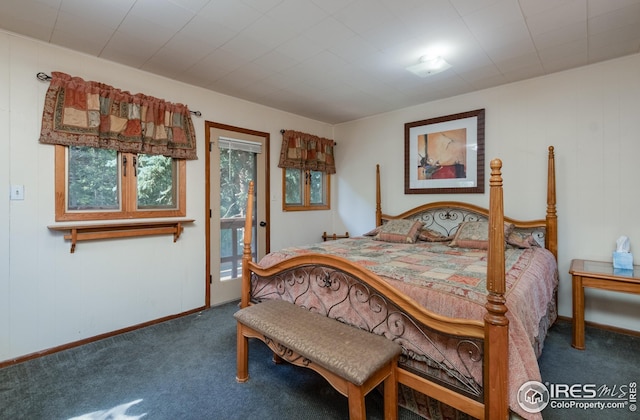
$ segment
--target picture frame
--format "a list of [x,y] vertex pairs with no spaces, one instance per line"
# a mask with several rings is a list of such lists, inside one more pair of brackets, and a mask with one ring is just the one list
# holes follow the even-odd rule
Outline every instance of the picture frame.
[[405,124],[405,194],[484,193],[484,140],[485,108],[471,111],[412,122]]

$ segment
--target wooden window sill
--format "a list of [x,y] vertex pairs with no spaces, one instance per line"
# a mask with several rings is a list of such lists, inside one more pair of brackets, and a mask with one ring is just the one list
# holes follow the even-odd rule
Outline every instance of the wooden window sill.
[[48,229],[55,231],[68,231],[69,233],[64,235],[64,240],[71,240],[71,247],[70,252],[74,253],[77,241],[144,236],[168,234],[173,234],[173,240],[175,243],[182,233],[184,224],[194,222],[194,219],[178,219],[176,220],[131,221],[127,222],[105,223],[63,224],[49,225]]

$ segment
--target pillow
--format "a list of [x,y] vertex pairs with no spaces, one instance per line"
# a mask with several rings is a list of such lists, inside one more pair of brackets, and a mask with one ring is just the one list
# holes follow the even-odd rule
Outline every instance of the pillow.
[[398,243],[415,243],[420,230],[423,225],[423,222],[415,220],[393,219],[379,227],[379,232],[372,238],[375,240]]
[[517,248],[525,248],[538,247],[540,246],[536,240],[534,239],[533,235],[529,233],[527,234],[520,232],[512,231],[509,235],[506,240],[507,244]]
[[363,236],[374,236],[378,234],[380,230],[381,226],[379,226],[363,234]]
[[[454,247],[459,247],[477,249],[488,249],[488,221],[465,221],[460,224],[449,246]],[[513,224],[504,222],[504,237],[507,238],[514,228]]]
[[430,242],[443,242],[450,241],[452,238],[434,230],[428,228],[424,228],[419,231],[418,239],[423,241]]

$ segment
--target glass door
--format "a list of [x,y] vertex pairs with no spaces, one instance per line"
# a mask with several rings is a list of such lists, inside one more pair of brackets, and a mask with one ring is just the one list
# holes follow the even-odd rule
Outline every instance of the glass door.
[[[232,280],[241,277],[243,244],[245,221],[246,201],[249,182],[257,179],[257,163],[258,157],[261,152],[261,144],[222,137],[219,140],[220,158],[220,206],[219,210],[220,218],[220,281]],[[252,241],[252,258],[256,259],[256,241]],[[256,225],[254,216],[252,237],[256,237]],[[254,196],[254,206],[253,213],[255,216],[257,202]]]
[[259,259],[266,253],[267,243],[267,221],[266,200],[267,176],[266,167],[268,138],[239,132],[211,128],[210,133],[210,250],[210,304],[215,305],[239,299],[241,291],[242,259],[246,204],[249,182],[254,181],[254,214],[251,250],[253,260]]

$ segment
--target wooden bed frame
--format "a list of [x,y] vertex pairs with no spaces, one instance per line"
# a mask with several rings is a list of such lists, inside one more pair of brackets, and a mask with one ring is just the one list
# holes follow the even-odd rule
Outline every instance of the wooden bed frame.
[[399,365],[397,369],[398,382],[478,419],[509,419],[508,371],[509,323],[506,313],[505,284],[504,221],[510,222],[520,229],[543,232],[545,247],[557,258],[557,223],[554,149],[551,145],[548,149],[548,172],[546,218],[537,220],[521,221],[505,217],[503,213],[502,162],[498,159],[491,160],[490,195],[489,209],[459,202],[442,202],[426,204],[396,216],[382,214],[380,203],[380,176],[379,165],[376,170],[376,226],[380,226],[385,220],[411,217],[440,207],[444,207],[486,217],[489,223],[489,244],[487,266],[487,292],[486,313],[483,321],[468,320],[445,317],[430,311],[396,289],[375,274],[343,258],[321,254],[308,254],[290,258],[265,269],[252,261],[251,248],[253,189],[251,184],[247,204],[242,267],[242,293],[241,308],[252,304],[252,278],[276,278],[286,271],[299,269],[306,266],[333,270],[339,274],[338,278],[357,290],[359,296],[364,294],[369,307],[375,306],[378,312],[383,305],[385,313],[401,316],[401,320],[386,318],[383,326],[377,324],[374,332],[391,338],[400,337],[395,329],[401,324],[402,330],[418,328],[423,335],[436,334],[459,338],[459,343],[467,342],[476,343],[482,360],[482,388],[476,397],[454,390],[436,381],[421,376]]

